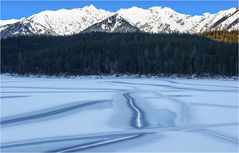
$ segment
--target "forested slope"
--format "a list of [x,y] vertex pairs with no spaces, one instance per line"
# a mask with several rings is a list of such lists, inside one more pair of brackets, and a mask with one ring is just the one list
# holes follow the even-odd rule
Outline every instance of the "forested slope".
[[214,31],[206,32],[202,33],[202,35],[214,40],[226,42],[235,42],[233,43],[239,42],[239,31],[237,30],[233,31]]
[[225,43],[211,40],[202,36],[183,34],[157,34],[135,33],[89,33],[70,36],[60,36],[56,37],[50,36],[25,36],[12,38],[2,39],[1,58],[1,73],[7,73],[30,74],[39,74],[56,75],[60,74],[73,75],[110,74],[162,74],[210,74],[227,75],[229,76],[238,74],[238,56],[237,43]]

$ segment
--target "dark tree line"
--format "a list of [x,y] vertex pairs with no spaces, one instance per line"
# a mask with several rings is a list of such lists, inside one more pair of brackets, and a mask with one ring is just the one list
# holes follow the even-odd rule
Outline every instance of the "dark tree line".
[[71,36],[58,37],[48,36],[33,36],[29,37],[25,36],[3,39],[1,41],[1,73],[36,74],[58,75],[62,74],[69,75],[110,74],[151,74],[155,75],[163,73],[166,74],[216,74],[229,76],[238,74],[238,50],[237,43],[226,43],[214,41],[201,36],[185,34],[156,34],[134,33],[90,33]]

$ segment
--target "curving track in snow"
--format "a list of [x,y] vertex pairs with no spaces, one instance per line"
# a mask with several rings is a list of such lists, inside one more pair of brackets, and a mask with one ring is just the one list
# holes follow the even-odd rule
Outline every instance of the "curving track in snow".
[[14,123],[17,123],[31,120],[35,120],[37,119],[49,117],[65,113],[75,110],[85,107],[89,107],[90,106],[99,104],[112,102],[112,100],[101,100],[97,101],[92,101],[82,102],[78,102],[71,104],[63,105],[51,108],[50,108],[46,111],[47,110],[42,110],[35,112],[31,112],[31,113],[16,115],[19,117],[6,117],[1,119],[1,123],[0,121],[2,127],[9,126]]
[[133,112],[132,122],[131,120],[131,122],[133,127],[141,129],[139,128],[142,128],[146,126],[145,116],[143,110],[137,106],[135,100],[130,96],[130,92],[128,93],[126,93],[122,95],[126,98],[128,105]]

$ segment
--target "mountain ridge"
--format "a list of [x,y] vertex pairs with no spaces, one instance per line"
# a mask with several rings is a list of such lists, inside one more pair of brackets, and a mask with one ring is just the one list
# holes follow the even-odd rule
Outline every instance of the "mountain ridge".
[[[95,6],[91,5],[82,8],[72,9],[70,10],[62,9],[55,11],[44,11],[33,15],[27,18],[23,18],[19,20],[5,21],[1,20],[0,23],[1,38],[4,38],[22,35],[49,35],[58,36],[71,35],[83,32],[90,29],[95,32],[134,32],[139,30],[143,32],[150,33],[200,33],[208,31],[221,30],[225,30],[230,31],[239,29],[238,17],[239,15],[239,8],[233,8],[220,11],[214,14],[205,13],[202,15],[191,15],[179,13],[170,8],[155,6],[148,9],[144,9],[136,7],[133,7],[125,9],[121,9],[116,12],[112,12],[101,9],[97,9]],[[126,26],[119,31],[112,29],[112,27],[105,27],[106,31],[96,26],[104,21],[104,25],[111,25],[111,20],[116,16],[122,19],[115,22],[118,27]],[[127,29],[127,27],[131,27],[132,31],[128,30],[126,31],[122,29]]]

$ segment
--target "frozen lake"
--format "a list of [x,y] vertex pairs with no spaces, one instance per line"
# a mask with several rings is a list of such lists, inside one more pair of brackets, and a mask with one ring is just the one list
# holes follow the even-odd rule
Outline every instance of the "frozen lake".
[[237,152],[238,146],[238,81],[212,80],[208,79],[202,80],[178,79],[128,78],[130,79],[116,78],[101,79],[83,78],[39,78],[13,77],[2,75],[1,78],[1,148],[3,152],[72,152],[76,151],[91,152],[181,152],[189,151],[192,152]]

